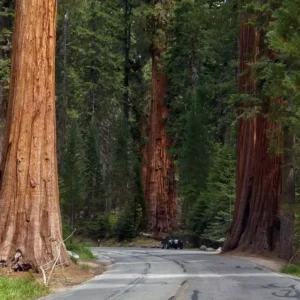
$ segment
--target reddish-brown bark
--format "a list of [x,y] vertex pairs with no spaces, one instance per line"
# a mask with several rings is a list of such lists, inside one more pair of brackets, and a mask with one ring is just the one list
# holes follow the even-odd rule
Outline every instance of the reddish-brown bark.
[[[281,195],[281,173],[282,157],[281,155],[269,153],[270,143],[274,138],[278,140],[278,137],[271,137],[269,133],[282,132],[279,123],[270,119],[269,116],[271,112],[271,99],[266,99],[263,109],[249,118],[240,117],[238,125],[238,152],[236,178],[236,199],[234,217],[230,232],[223,249],[227,251],[239,248],[258,252],[271,251],[277,248],[280,227],[279,216],[279,210]],[[239,89],[240,93],[253,93],[256,89],[256,82],[253,71],[249,64],[257,61],[257,57],[265,50],[259,48],[262,43],[260,43],[262,37],[257,31],[254,26],[249,24],[250,17],[244,16],[241,26],[240,41],[240,66]],[[246,110],[250,108],[245,104],[241,109]]]
[[259,113],[256,117],[256,137],[254,153],[253,179],[250,196],[247,203],[249,215],[244,215],[244,221],[247,220],[244,224],[244,231],[238,244],[246,249],[260,252],[277,250],[280,227],[279,216],[279,210],[281,198],[281,177],[282,155],[269,152],[271,137],[267,137],[270,132],[276,132],[280,131],[280,124],[271,121],[266,117]]
[[[140,148],[142,159],[142,183],[145,191],[146,188],[147,174],[147,158],[148,148],[146,143],[145,145],[141,145],[141,150]],[[141,130],[141,137],[145,139],[147,138],[148,134],[147,132],[148,128],[148,123],[146,118],[145,117],[142,119]]]
[[150,114],[149,137],[146,153],[144,151],[144,157],[146,160],[146,165],[143,170],[143,178],[148,215],[148,229],[152,231],[160,231],[167,232],[177,228],[176,209],[177,211],[175,172],[174,164],[168,153],[169,143],[166,133],[165,123],[168,113],[168,109],[164,102],[166,95],[167,81],[165,76],[159,69],[159,60],[161,53],[158,49],[154,49],[152,59],[152,97]]
[[[23,253],[23,262],[30,265],[34,268],[52,260],[57,254],[57,243],[62,241],[61,219],[59,204],[57,167],[56,146],[55,103],[55,83],[54,79],[55,67],[56,19],[57,0],[21,0],[16,2],[12,63],[7,123],[1,168],[0,217],[0,259],[9,262],[18,249]],[[63,244],[61,250],[61,256],[58,262],[68,262],[68,257]]]
[[0,158],[1,156],[3,147],[4,133],[6,119],[7,105],[7,94],[5,90],[5,85],[4,83],[0,83]]
[[[165,36],[163,40],[154,38],[152,52],[152,96],[149,121],[149,126],[144,122],[142,125],[142,134],[144,135],[148,132],[148,143],[142,150],[144,162],[142,171],[146,205],[147,205],[148,229],[154,231],[166,232],[177,229],[177,218],[176,220],[177,205],[175,171],[174,163],[168,152],[170,145],[166,132],[166,121],[168,114],[168,109],[165,103],[167,84],[167,80],[162,68],[162,54],[167,50],[167,37],[165,20],[162,22],[159,17],[153,16],[153,23],[156,30],[165,31]],[[169,13],[172,8],[172,0],[154,0],[152,3],[155,11],[157,5],[161,5]],[[160,37],[164,35],[159,34]]]

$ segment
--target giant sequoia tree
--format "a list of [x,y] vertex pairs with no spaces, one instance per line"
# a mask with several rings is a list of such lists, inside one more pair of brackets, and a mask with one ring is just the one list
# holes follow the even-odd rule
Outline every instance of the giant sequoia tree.
[[168,113],[168,109],[165,103],[167,84],[167,80],[163,70],[163,53],[167,50],[168,34],[168,23],[172,9],[172,1],[168,0],[162,0],[158,1],[153,1],[153,24],[155,32],[153,37],[152,54],[152,95],[149,126],[149,141],[147,146],[146,167],[144,183],[145,194],[148,210],[148,227],[150,230],[169,231],[177,227],[176,214],[176,193],[175,170],[174,163],[170,157],[168,150],[170,143],[166,134],[166,120]]
[[[59,204],[56,151],[55,98],[54,70],[56,35],[56,22],[57,0],[33,0],[29,2],[25,0],[16,1],[15,19],[9,101],[6,132],[3,150],[3,159],[1,167],[0,220],[0,259],[9,262],[19,249],[23,255],[23,261],[35,268],[53,259],[57,253],[57,244],[62,241],[61,220]],[[60,262],[67,262],[67,256],[64,245],[62,245]]]
[[234,217],[229,236],[224,246],[225,251],[232,250],[238,247],[259,252],[277,250],[280,230],[279,210],[281,195],[281,177],[282,155],[269,151],[271,143],[279,140],[281,133],[280,124],[272,119],[272,104],[281,102],[267,97],[262,97],[262,103],[259,107],[253,99],[260,97],[260,83],[254,71],[253,64],[267,52],[263,41],[265,37],[263,31],[256,28],[253,24],[254,19],[253,15],[245,14],[242,17],[240,35],[240,75],[238,84],[239,90],[246,100],[240,107],[242,114],[238,122],[238,153],[236,175],[236,199]]

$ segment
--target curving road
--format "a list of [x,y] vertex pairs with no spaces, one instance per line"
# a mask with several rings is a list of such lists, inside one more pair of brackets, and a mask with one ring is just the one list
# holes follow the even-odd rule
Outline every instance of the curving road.
[[66,292],[45,298],[49,300],[116,300],[213,300],[265,300],[300,299],[300,281],[288,276],[269,271],[255,264],[242,260],[225,257],[198,251],[130,248],[92,248],[94,254],[102,258],[109,257],[114,263],[105,273],[80,286],[74,288]]

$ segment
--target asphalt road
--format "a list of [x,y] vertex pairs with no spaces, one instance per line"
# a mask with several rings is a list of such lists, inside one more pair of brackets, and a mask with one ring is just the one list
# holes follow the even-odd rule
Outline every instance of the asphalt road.
[[242,260],[225,257],[198,251],[130,248],[92,248],[94,254],[102,258],[109,257],[115,262],[105,273],[80,286],[74,288],[66,292],[45,298],[49,300],[116,300],[213,300],[265,300],[300,299],[300,281],[288,276],[269,271],[255,264]]

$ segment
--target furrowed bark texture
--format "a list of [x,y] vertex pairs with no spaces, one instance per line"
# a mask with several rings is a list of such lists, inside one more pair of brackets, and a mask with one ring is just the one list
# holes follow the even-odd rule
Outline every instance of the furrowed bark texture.
[[3,147],[4,136],[6,119],[7,107],[7,93],[5,89],[5,84],[0,82],[0,158],[2,153]]
[[[277,249],[278,243],[280,226],[279,217],[279,208],[281,196],[281,174],[282,156],[274,154],[268,152],[272,139],[278,139],[278,137],[270,137],[269,133],[281,132],[280,125],[269,118],[271,101],[269,98],[264,105],[262,111],[249,118],[240,118],[238,125],[238,148],[236,190],[236,199],[233,222],[231,227],[230,232],[223,249],[225,251],[233,250],[237,248],[258,252],[271,251]],[[249,66],[250,63],[256,62],[259,55],[264,49],[259,48],[261,36],[249,22],[252,19],[244,16],[241,24],[240,43],[240,74],[238,86],[240,93],[250,93],[256,91],[256,84],[253,72]],[[246,105],[241,108],[246,110],[250,107]]]
[[[162,53],[167,49],[167,37],[164,41],[160,41],[160,45],[154,45],[152,51],[152,97],[150,113],[149,138],[146,153],[146,167],[143,168],[143,179],[148,215],[148,230],[155,231],[167,232],[177,228],[177,221],[176,216],[177,206],[175,172],[174,163],[168,154],[168,150],[170,143],[166,134],[166,130],[165,125],[168,114],[168,109],[164,102],[166,97],[167,81],[166,77],[163,73],[161,65]],[[159,4],[168,9],[172,6],[172,1],[161,0],[159,1],[153,1],[153,6],[155,10],[155,5]],[[166,30],[159,20],[154,20],[156,30]]]
[[[56,19],[57,0],[21,0],[16,3],[11,76],[6,133],[5,136],[1,169],[0,218],[0,260],[10,261],[18,249],[22,251],[24,262],[35,268],[53,259],[57,253],[56,244],[62,240],[61,220],[59,202],[56,148],[55,102],[55,83],[54,79],[55,65]],[[59,263],[69,261],[63,244]]]
[[[140,151],[142,156],[142,182],[144,189],[144,194],[146,194],[147,182],[148,160],[148,146],[147,144],[145,145],[141,145]],[[145,116],[144,115],[141,121],[141,137],[145,139],[146,138],[148,137],[148,127],[149,123]]]
[[146,177],[145,184],[145,197],[148,209],[148,229],[152,231],[160,231],[167,232],[177,228],[176,212],[177,208],[175,174],[174,163],[170,158],[168,153],[169,143],[168,139],[166,135],[165,124],[168,113],[168,110],[164,102],[166,94],[167,82],[165,75],[160,72],[158,64],[160,53],[154,49],[152,60],[152,99],[150,117],[150,134],[147,152],[147,168],[143,170],[144,178]]

